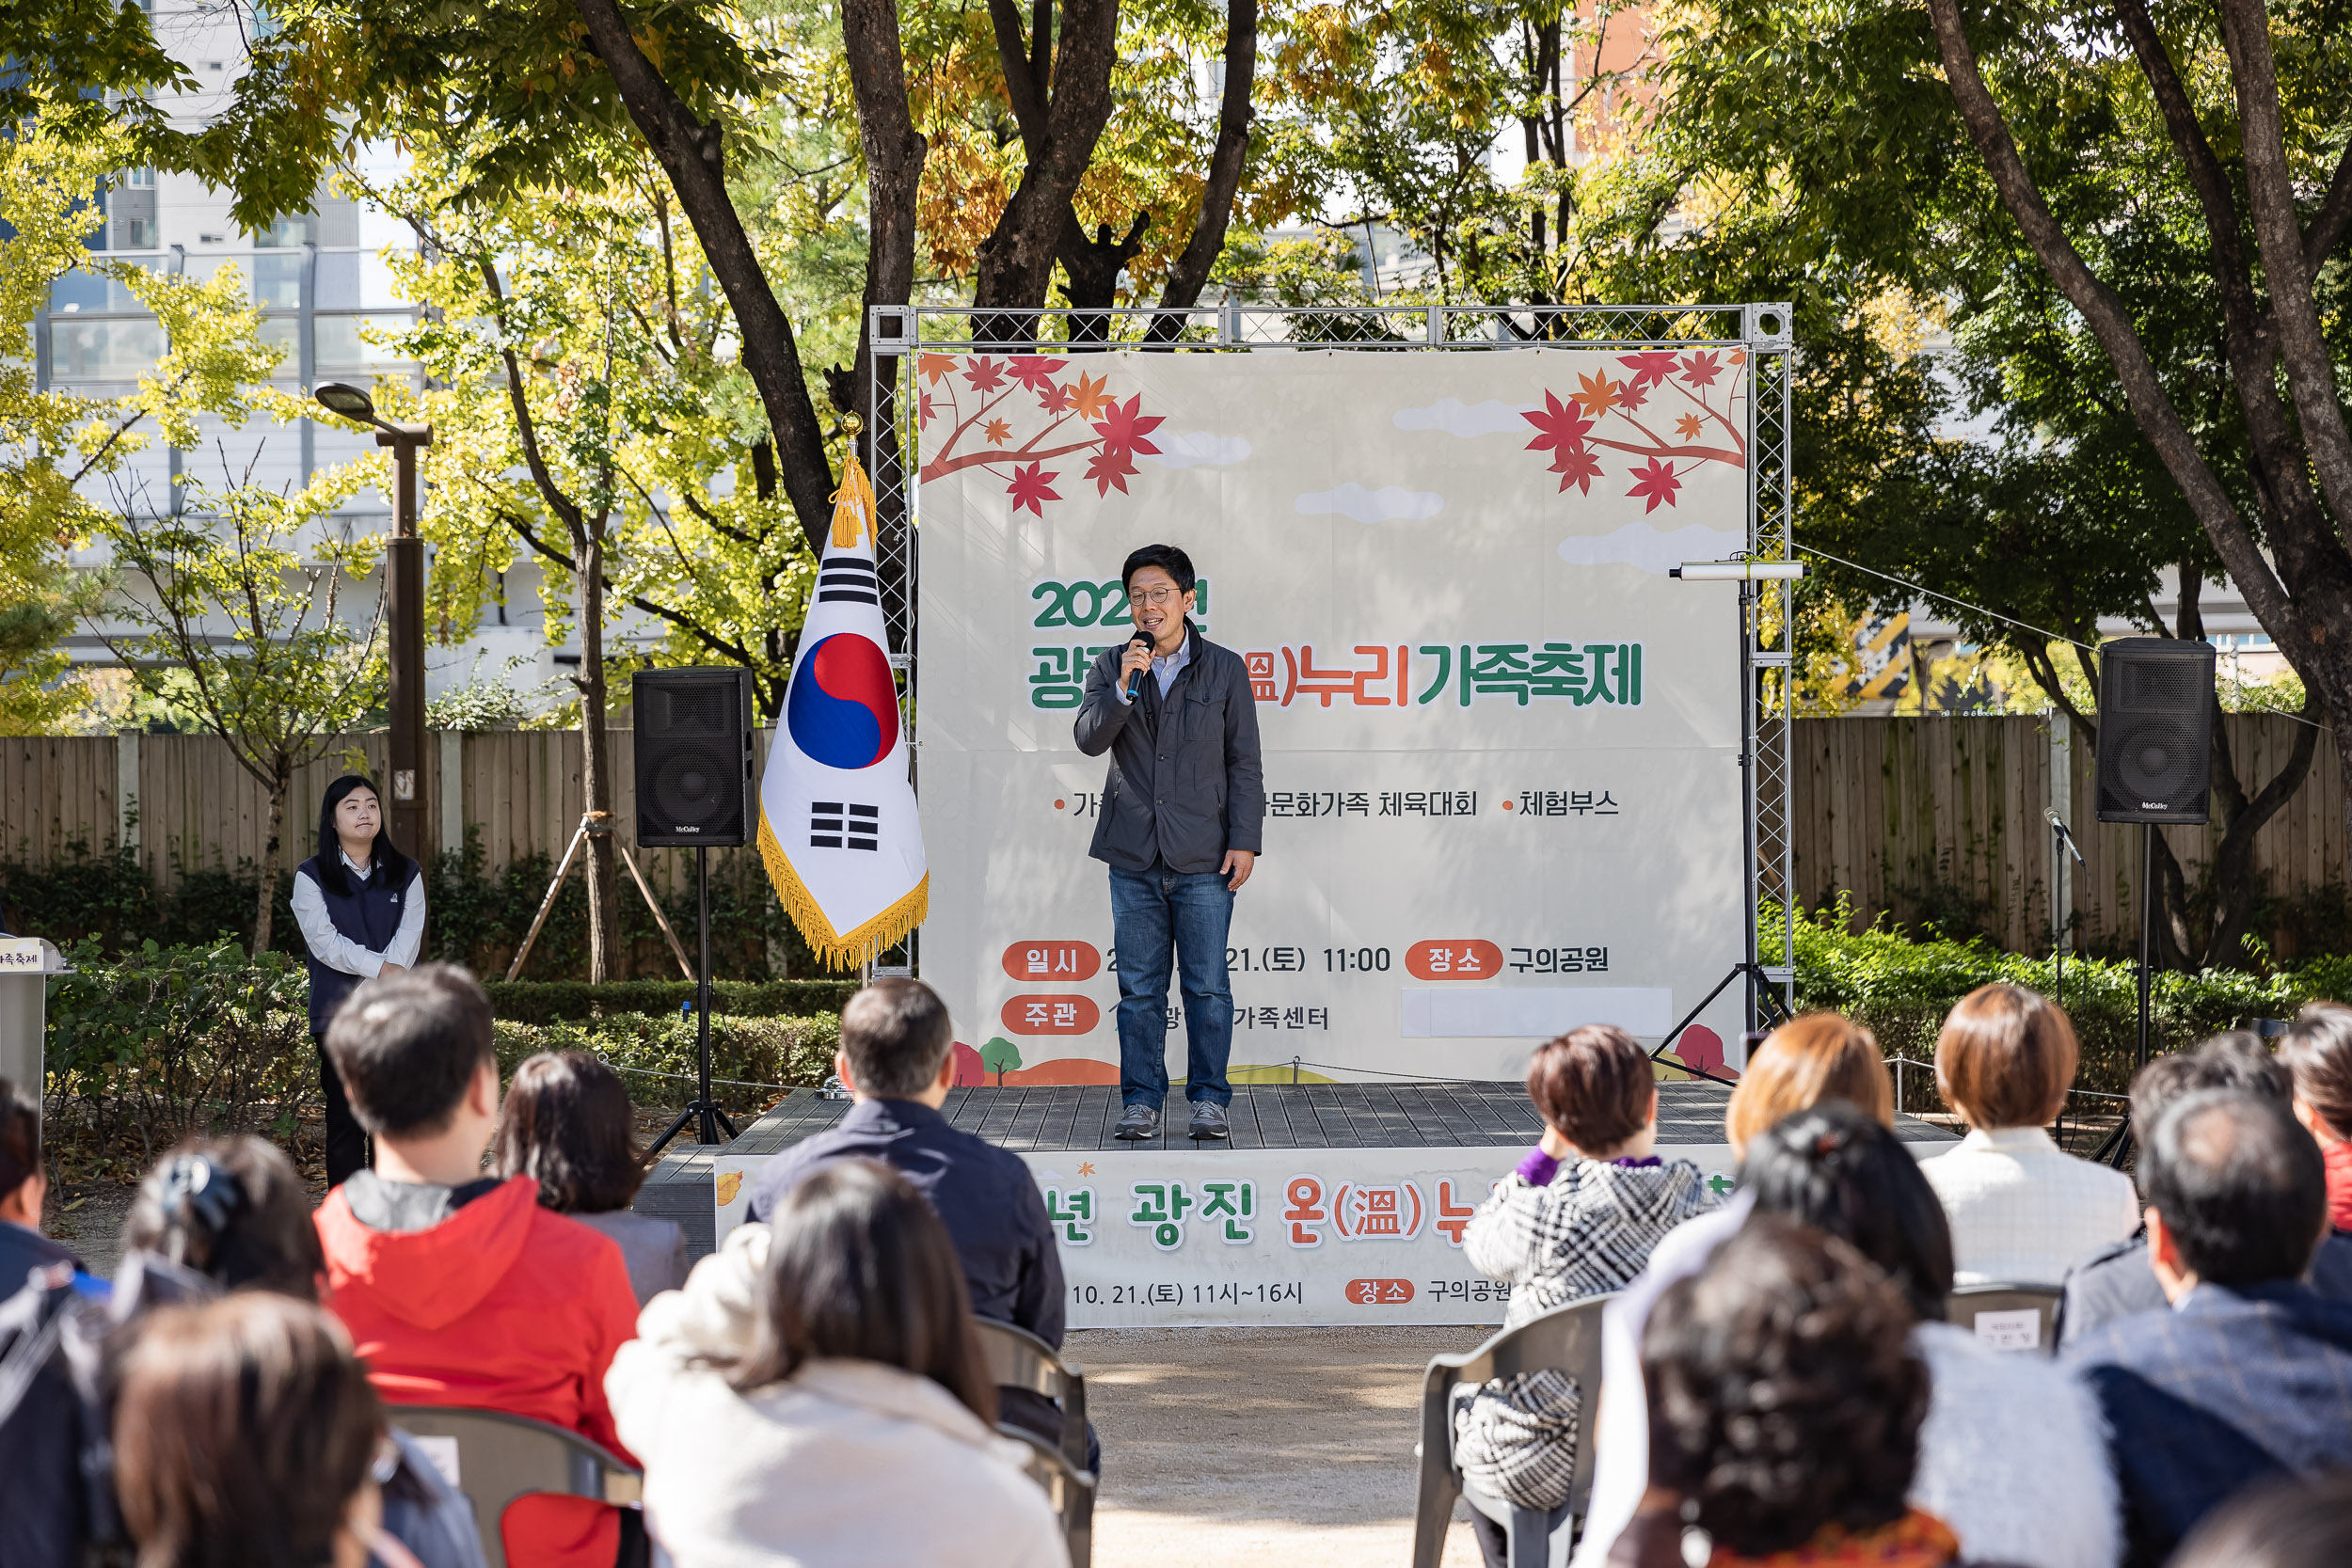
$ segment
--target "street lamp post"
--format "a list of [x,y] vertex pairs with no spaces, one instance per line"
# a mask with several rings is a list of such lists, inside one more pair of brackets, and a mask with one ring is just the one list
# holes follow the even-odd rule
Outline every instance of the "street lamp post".
[[395,467],[392,535],[387,542],[385,565],[386,618],[389,625],[390,822],[394,841],[410,854],[422,855],[426,811],[421,782],[424,744],[424,550],[417,526],[416,453],[433,441],[431,425],[389,422],[377,416],[368,391],[344,384],[329,383],[314,388],[315,399],[334,414],[375,426],[377,445],[392,448]]

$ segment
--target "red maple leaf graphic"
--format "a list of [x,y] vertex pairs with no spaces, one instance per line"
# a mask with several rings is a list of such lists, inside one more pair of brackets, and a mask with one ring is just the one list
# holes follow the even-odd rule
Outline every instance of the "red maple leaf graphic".
[[973,359],[963,371],[965,380],[974,389],[983,392],[992,392],[1003,384],[1003,367],[996,361],[985,356]]
[[1555,457],[1550,470],[1562,474],[1560,489],[1564,493],[1573,483],[1581,493],[1589,496],[1591,482],[1601,474],[1601,467],[1597,459],[1585,448],[1579,444],[1562,448]]
[[1071,390],[1067,387],[1048,382],[1039,392],[1040,403],[1045,412],[1057,415],[1067,411],[1071,403]]
[[1127,495],[1126,479],[1137,471],[1126,450],[1106,446],[1090,460],[1086,477],[1097,483],[1099,497],[1107,495],[1108,489],[1115,486]]
[[1545,409],[1525,411],[1522,417],[1541,434],[1527,444],[1527,451],[1553,450],[1561,451],[1581,449],[1582,437],[1593,429],[1593,422],[1575,403],[1564,404],[1547,388]]
[[1627,492],[1628,498],[1646,498],[1645,515],[1661,504],[1673,505],[1680,483],[1671,465],[1652,457],[1644,467],[1635,472],[1631,488]]
[[1696,414],[1687,414],[1677,420],[1677,433],[1685,442],[1696,439],[1704,432],[1705,422],[1702,417]]
[[1671,351],[1646,351],[1635,355],[1620,356],[1620,363],[1636,372],[1631,386],[1637,390],[1661,383],[1677,370],[1677,356]]
[[934,417],[934,406],[930,393],[926,391],[920,394],[918,404],[918,425],[927,425]]
[[1643,382],[1635,380],[1625,387],[1622,390],[1620,401],[1622,407],[1629,412],[1639,410],[1645,403],[1649,393]]
[[1025,507],[1042,518],[1042,501],[1053,500],[1057,501],[1062,499],[1050,486],[1057,476],[1056,472],[1041,472],[1041,465],[1037,462],[1016,467],[1008,486],[1008,494],[1013,499],[1013,508],[1016,512]]
[[1124,405],[1111,402],[1100,421],[1092,426],[1104,438],[1105,451],[1141,454],[1157,454],[1160,449],[1145,437],[1165,420],[1160,416],[1139,416],[1140,394],[1136,394]]
[[1722,367],[1714,352],[1696,352],[1682,360],[1680,367],[1684,377],[1692,386],[1701,388],[1710,387],[1721,372]]
[[1014,381],[1033,392],[1042,393],[1050,388],[1052,374],[1064,367],[1068,361],[1035,356],[1013,356],[1009,361],[1009,371]]
[[1011,433],[1009,422],[1001,418],[992,418],[984,424],[984,436],[990,445],[1003,445],[1009,438]]

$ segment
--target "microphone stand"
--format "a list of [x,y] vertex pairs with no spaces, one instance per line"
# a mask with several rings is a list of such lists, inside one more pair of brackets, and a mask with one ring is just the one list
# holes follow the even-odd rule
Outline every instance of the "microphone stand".
[[2045,816],[2053,832],[2054,839],[2051,857],[2054,887],[2054,988],[2058,1006],[2063,1007],[2063,952],[2069,937],[2069,911],[2066,897],[2065,866],[2059,852],[2060,847],[2072,855],[2077,865],[2087,863],[2064,819],[2052,808],[2045,808]]

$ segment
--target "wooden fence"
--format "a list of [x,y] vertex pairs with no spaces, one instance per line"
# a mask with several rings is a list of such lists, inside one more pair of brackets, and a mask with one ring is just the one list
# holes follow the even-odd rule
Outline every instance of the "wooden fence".
[[[0,856],[42,865],[77,842],[95,849],[133,843],[159,885],[198,865],[259,864],[267,844],[267,794],[213,736],[127,734],[118,737],[0,737]],[[569,731],[428,735],[423,769],[427,830],[424,845],[405,847],[428,856],[462,844],[467,827],[476,828],[489,872],[536,852],[560,859],[584,810],[580,737]],[[314,851],[318,800],[331,778],[355,768],[383,777],[387,737],[378,732],[337,738],[322,760],[297,773],[282,832],[288,869]],[[634,848],[633,731],[612,730],[614,810]],[[688,850],[641,849],[634,852],[657,894],[690,888],[693,858]],[[734,870],[731,861],[752,850],[721,850],[713,855],[713,878]],[[762,760],[771,732],[760,732],[755,749]]]
[[[2027,717],[1800,720],[1793,731],[1793,884],[1800,896],[1819,905],[1845,891],[1861,925],[1886,911],[1906,921],[1935,912],[1972,926],[2009,949],[2046,953],[2050,944],[2053,836],[2043,814],[2051,804],[2054,757],[2064,769],[2064,811],[2087,863],[2068,865],[2068,895],[2081,947],[2119,947],[2136,941],[2142,847],[2139,827],[2095,822],[2094,760],[2089,747],[2042,718]],[[2344,785],[2331,737],[2322,735],[2304,787],[2256,838],[2255,863],[2270,895],[2291,900],[2344,885],[2346,879]],[[2275,775],[2292,749],[2299,721],[2288,715],[2243,714],[2225,718],[2232,752],[2249,796]],[[2160,831],[2192,879],[2213,853],[2217,829],[2170,826]]]
[[[1794,879],[1798,895],[1818,905],[1846,892],[1860,924],[1886,910],[1906,920],[1939,912],[1966,919],[2010,949],[2044,952],[2049,944],[2052,758],[2065,765],[2069,818],[2089,862],[2069,879],[2081,941],[2097,947],[2136,931],[2138,830],[2092,822],[2092,756],[2038,717],[1802,720],[1794,728]],[[42,864],[77,840],[95,848],[131,841],[160,883],[186,866],[261,860],[267,805],[262,793],[211,736],[0,737],[0,856]],[[425,765],[429,853],[460,841],[465,825],[477,826],[489,870],[534,851],[560,857],[582,812],[580,739],[573,732],[503,732],[429,736]],[[2271,895],[2291,899],[2346,882],[2344,786],[2332,743],[2323,736],[2307,784],[2258,839],[2256,862]],[[286,830],[290,865],[310,852],[318,797],[327,780],[355,762],[381,776],[385,741],[381,733],[349,737],[297,780]],[[2250,788],[2272,776],[2292,747],[2296,721],[2283,715],[2237,715],[2227,719],[2233,753]],[[632,733],[612,731],[615,808],[626,832],[634,827]],[[692,861],[685,850],[643,851],[647,878],[664,894],[687,887]],[[2211,829],[2169,828],[2165,837],[2191,869],[2211,857]]]

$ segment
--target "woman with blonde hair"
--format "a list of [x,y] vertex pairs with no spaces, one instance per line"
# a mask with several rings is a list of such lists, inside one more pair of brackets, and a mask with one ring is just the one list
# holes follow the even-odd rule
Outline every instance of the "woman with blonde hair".
[[[1604,1309],[1603,1375],[1595,1441],[1596,1468],[1588,1513],[1574,1561],[1578,1568],[1600,1568],[1618,1534],[1641,1509],[1679,1506],[1679,1498],[1648,1498],[1649,1442],[1647,1400],[1639,1348],[1650,1308],[1670,1285],[1703,1269],[1717,1249],[1740,1230],[1754,1207],[1753,1195],[1742,1187],[1719,1208],[1684,1222],[1658,1243],[1645,1271]],[[1751,1053],[1725,1113],[1726,1136],[1736,1157],[1744,1160],[1749,1143],[1786,1117],[1826,1101],[1848,1101],[1890,1129],[1896,1120],[1892,1085],[1877,1039],[1868,1028],[1836,1012],[1819,1011],[1804,1014],[1772,1031]]]
[[2063,1152],[2045,1129],[2063,1107],[2076,1072],[2080,1050],[2065,1011],[2036,993],[2003,982],[1970,991],[1948,1013],[1936,1046],[1936,1080],[1944,1097],[1971,1130],[1956,1148],[1924,1164],[1923,1170],[1944,1205],[1953,1234],[1956,1284],[2061,1284],[2071,1266],[2132,1235],[2140,1227],[2139,1206],[2131,1180],[2121,1172]]

